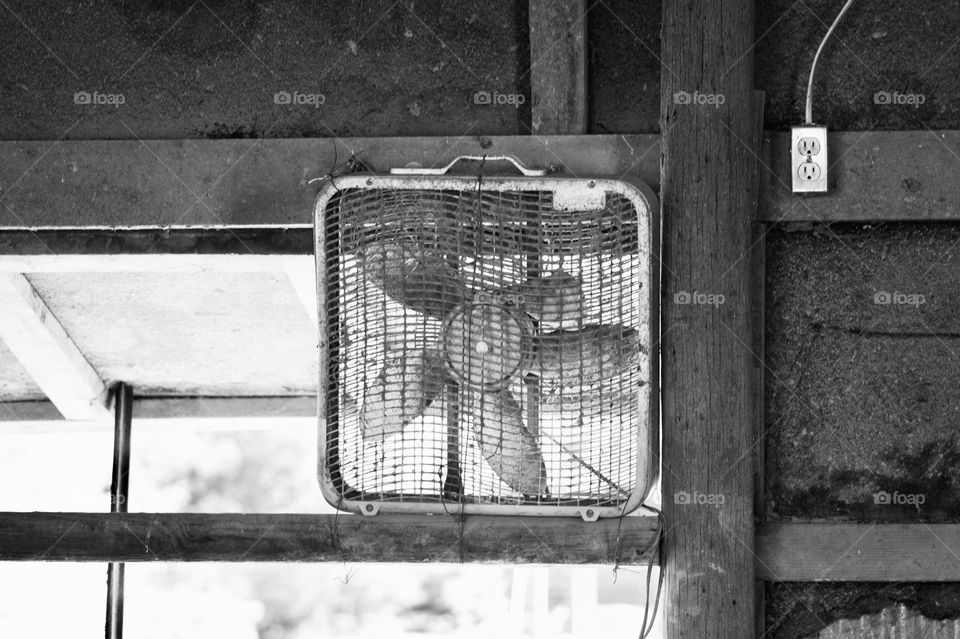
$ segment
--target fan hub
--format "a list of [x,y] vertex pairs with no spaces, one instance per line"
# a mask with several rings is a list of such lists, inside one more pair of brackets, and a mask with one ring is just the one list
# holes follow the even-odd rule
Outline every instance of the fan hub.
[[527,318],[500,305],[487,303],[461,306],[450,315],[444,327],[443,342],[448,368],[457,380],[478,388],[493,389],[504,387],[523,366],[531,350],[533,325]]

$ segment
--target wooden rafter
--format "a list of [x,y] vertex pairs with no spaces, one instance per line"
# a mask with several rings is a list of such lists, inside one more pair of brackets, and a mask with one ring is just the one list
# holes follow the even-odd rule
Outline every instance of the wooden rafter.
[[0,273],[0,337],[64,417],[68,419],[96,420],[112,418],[107,408],[108,391],[104,383],[24,275],[17,273]]
[[[178,421],[203,423],[198,428],[215,429],[218,424],[240,428],[247,422],[250,426],[270,420],[271,424],[289,420],[315,419],[317,414],[317,396],[281,396],[261,397],[249,396],[245,397],[139,397],[134,400],[134,413],[137,417],[137,429],[149,428],[152,423],[165,423],[172,426]],[[28,431],[43,424],[62,429],[63,425],[56,425],[62,417],[52,403],[44,401],[0,402],[0,434],[14,432],[20,427]],[[106,424],[91,424],[96,428],[108,428]]]

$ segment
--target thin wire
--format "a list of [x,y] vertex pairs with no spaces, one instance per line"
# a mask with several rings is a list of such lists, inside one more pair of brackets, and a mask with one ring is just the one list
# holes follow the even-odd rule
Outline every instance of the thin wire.
[[[648,510],[656,513],[658,522],[657,533],[654,540],[648,547],[649,551],[655,542],[660,548],[659,559],[660,568],[659,568],[656,594],[653,608],[651,613],[649,605],[649,594],[652,571],[655,563],[652,556],[648,563],[645,584],[644,616],[639,639],[646,639],[652,631],[655,624],[664,578],[664,568],[662,558],[662,546],[661,542],[664,534],[664,522],[662,512],[655,508],[644,505]],[[647,625],[648,614],[651,622]]]
[[816,66],[820,55],[826,43],[842,18],[852,4],[854,0],[847,0],[831,26],[826,33],[817,50],[812,63],[808,81],[806,97],[806,105],[805,114],[806,124],[813,124],[812,115],[812,96],[814,77]]
[[330,170],[324,175],[309,180],[308,184],[329,180],[337,192],[342,191],[335,183],[335,178],[358,171],[372,172],[372,170],[360,160],[357,159],[365,150],[352,154],[350,158],[341,164],[338,164],[338,152],[336,142],[333,143],[334,156]]
[[[657,589],[649,626],[642,629],[639,639],[647,639],[652,631],[656,622],[656,618],[659,606],[664,578],[664,572],[662,566],[658,573]],[[652,562],[648,567],[646,579],[646,592],[649,593],[651,574],[653,567]],[[649,599],[645,603],[645,618],[649,604]]]
[[616,583],[617,575],[620,567],[621,532],[623,520],[626,515],[625,509],[621,509],[621,511],[618,520],[614,553],[614,565],[613,569],[614,575],[614,584]]
[[331,539],[339,555],[344,567],[345,573],[348,575],[345,584],[349,581],[349,573],[346,558],[343,547],[341,543],[339,525],[339,518],[344,497],[341,493],[338,497],[338,502],[335,508],[335,512],[333,528],[331,532]]
[[[655,546],[659,547],[658,562],[651,556],[647,564],[645,588],[644,614],[638,639],[646,639],[652,630],[656,619],[664,578],[664,571],[662,557],[662,547],[660,543],[664,535],[664,519],[661,511],[651,506],[642,503],[641,507],[653,512],[657,517],[657,528],[655,536],[642,551],[641,556],[646,555],[652,551]],[[618,520],[614,556],[614,583],[616,583],[617,573],[620,568],[621,527],[626,513],[622,510]],[[649,603],[649,594],[652,571],[657,562],[660,565],[656,595],[652,612]]]
[[[464,543],[466,516],[465,513],[465,490],[462,479],[462,467],[459,471],[460,475],[459,479],[460,487],[458,498],[459,505],[458,522],[459,526],[458,537],[458,558],[461,565],[464,564]],[[481,230],[481,235],[478,239],[476,250],[479,255],[480,247],[482,240],[482,203],[481,201],[483,172],[486,156],[484,155],[478,170],[477,187],[477,212],[479,227]],[[458,391],[457,406],[458,413],[457,417],[458,421],[462,418],[460,413],[462,406],[459,400],[460,393]],[[481,411],[480,418],[480,431],[482,434],[484,427],[484,416]],[[468,361],[468,373],[472,363]]]
[[464,564],[464,539],[466,518],[463,507],[463,502],[461,501],[459,517],[458,519],[459,523],[458,556],[460,565]]

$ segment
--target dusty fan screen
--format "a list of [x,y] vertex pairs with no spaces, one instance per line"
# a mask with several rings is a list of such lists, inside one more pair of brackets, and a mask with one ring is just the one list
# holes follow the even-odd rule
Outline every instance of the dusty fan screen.
[[554,211],[551,192],[497,192],[376,189],[348,189],[333,196],[326,207],[325,258],[320,275],[326,278],[328,339],[326,462],[332,484],[342,499],[460,503],[615,506],[624,503],[638,482],[638,423],[646,417],[638,398],[647,381],[648,318],[642,301],[647,292],[640,265],[649,256],[638,251],[637,210],[628,198],[608,192],[603,211]]

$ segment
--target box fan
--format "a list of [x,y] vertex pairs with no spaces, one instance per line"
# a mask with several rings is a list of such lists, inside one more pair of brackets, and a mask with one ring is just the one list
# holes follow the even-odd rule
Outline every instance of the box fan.
[[[388,175],[363,173],[335,177],[319,192],[315,212],[320,328],[319,480],[326,499],[340,509],[371,515],[388,512],[578,515],[588,520],[624,514],[640,505],[654,481],[657,438],[656,361],[652,338],[657,316],[657,204],[647,185],[622,179],[560,177],[527,168],[509,156],[463,156],[441,169],[396,168]],[[473,173],[455,172],[473,161]],[[492,174],[493,163],[508,168]]]

